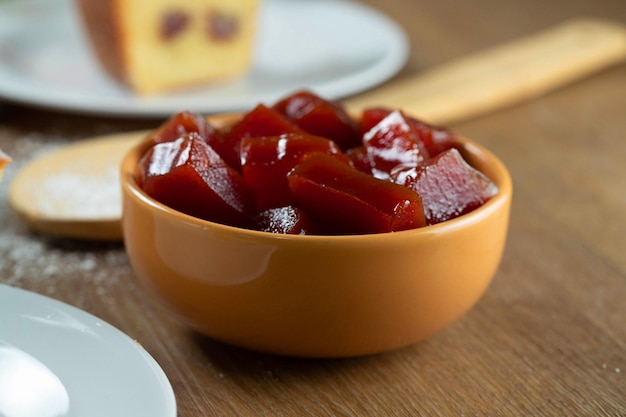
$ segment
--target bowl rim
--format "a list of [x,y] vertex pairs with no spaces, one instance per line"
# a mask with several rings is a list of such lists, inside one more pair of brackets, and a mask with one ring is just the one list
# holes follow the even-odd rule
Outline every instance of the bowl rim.
[[458,217],[441,223],[401,231],[365,234],[335,235],[309,235],[279,234],[223,224],[195,217],[172,208],[152,198],[143,191],[136,182],[135,169],[140,158],[150,145],[149,138],[144,139],[130,149],[124,157],[120,168],[121,172],[120,179],[122,187],[127,190],[139,201],[162,215],[170,217],[196,228],[209,229],[252,239],[279,240],[291,241],[300,243],[305,242],[333,241],[342,242],[346,241],[388,239],[392,236],[405,236],[437,234],[463,228],[467,223],[471,223],[487,216],[511,198],[512,192],[512,182],[510,174],[503,162],[494,154],[485,147],[463,136],[457,136],[456,141],[462,148],[462,154],[469,153],[491,164],[493,175],[487,176],[498,186],[498,193],[488,201],[480,207]]

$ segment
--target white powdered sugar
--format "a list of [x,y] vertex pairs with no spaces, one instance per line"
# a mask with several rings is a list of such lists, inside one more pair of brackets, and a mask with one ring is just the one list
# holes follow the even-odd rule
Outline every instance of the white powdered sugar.
[[42,179],[37,186],[38,191],[34,202],[38,212],[48,217],[75,219],[98,219],[121,218],[121,193],[119,183],[119,171],[113,167],[100,176],[96,177],[73,172],[60,172]]

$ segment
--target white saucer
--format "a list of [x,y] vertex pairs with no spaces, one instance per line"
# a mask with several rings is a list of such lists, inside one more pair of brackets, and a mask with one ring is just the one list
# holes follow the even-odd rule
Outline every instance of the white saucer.
[[235,82],[179,94],[147,98],[136,97],[103,73],[95,61],[81,32],[82,28],[71,1],[67,0],[13,0],[0,5],[0,97],[17,102],[84,113],[128,116],[163,117],[184,109],[205,113],[244,110],[261,102],[270,103],[298,89],[307,88],[329,99],[339,99],[365,90],[383,82],[398,72],[407,60],[409,47],[405,33],[395,22],[367,6],[343,0],[264,0],[260,15],[259,33],[253,66],[248,76]]
[[[153,358],[136,342],[112,326],[83,311],[53,299],[31,292],[0,284],[0,374],[6,384],[0,383],[0,415],[15,416],[79,416],[102,417],[120,416],[147,417],[176,417],[176,403],[172,388],[165,374]],[[52,414],[51,405],[42,406],[48,413],[37,413],[27,410],[14,414],[19,405],[20,396],[27,400],[24,407],[33,408],[36,402],[47,398],[49,404],[55,404],[56,413]],[[19,384],[27,376],[38,379],[26,384]],[[27,392],[16,393],[17,386],[23,386]],[[12,374],[15,379],[10,385],[7,381]]]

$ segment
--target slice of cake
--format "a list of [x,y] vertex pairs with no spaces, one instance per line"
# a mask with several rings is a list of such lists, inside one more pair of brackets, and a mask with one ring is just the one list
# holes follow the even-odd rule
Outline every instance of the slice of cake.
[[239,77],[247,71],[251,63],[257,16],[257,0],[76,0],[85,27],[97,56],[102,65],[113,77],[129,86],[138,94],[152,94],[187,88]]

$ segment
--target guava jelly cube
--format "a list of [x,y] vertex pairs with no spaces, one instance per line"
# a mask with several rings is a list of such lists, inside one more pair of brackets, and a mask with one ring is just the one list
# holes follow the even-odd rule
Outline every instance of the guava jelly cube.
[[334,141],[342,150],[346,150],[352,147],[360,145],[360,137],[356,125],[342,106],[333,101],[322,98],[311,92],[304,90],[292,94],[276,103],[273,107],[286,116],[305,131],[318,136],[326,137]]
[[365,174],[329,155],[317,153],[308,156],[288,174],[289,186],[297,205],[319,225],[324,225],[325,232],[335,234],[360,234],[390,232],[425,226],[425,218],[421,200],[418,194],[409,188]]
[[481,206],[498,193],[498,188],[488,177],[468,164],[457,149],[453,148],[443,152],[424,165],[415,167],[397,167],[392,174],[392,179],[404,184],[415,191],[421,196],[427,223],[432,224],[440,223],[460,216]]
[[259,104],[251,111],[245,114],[242,119],[237,122],[223,133],[223,142],[217,151],[229,165],[239,171],[241,169],[240,154],[240,148],[242,139],[248,137],[278,136],[283,134],[290,133],[303,132],[300,128],[291,121],[277,111],[262,104]]
[[417,165],[430,157],[419,136],[406,117],[399,111],[394,111],[389,114],[363,135],[363,142],[372,166],[372,173],[375,177],[387,180],[392,169],[398,165]]
[[348,162],[347,158],[332,140],[304,133],[291,133],[278,136],[243,138],[241,144],[241,170],[243,179],[255,195],[255,208],[259,211],[275,207],[290,205],[293,201],[288,185],[287,178],[288,172],[295,167],[304,156],[312,152],[320,152],[335,156]]
[[174,141],[161,143],[154,146],[144,155],[139,164],[138,181],[143,190],[154,199],[174,209],[196,217],[225,224],[245,227],[249,225],[249,214],[251,203],[251,194],[239,173],[225,163],[219,155],[196,133],[189,133]]
[[287,234],[298,234],[302,235],[315,233],[315,225],[306,213],[297,207],[293,206],[283,206],[285,207],[270,208],[259,213],[255,218],[255,228],[262,231],[274,233]]

